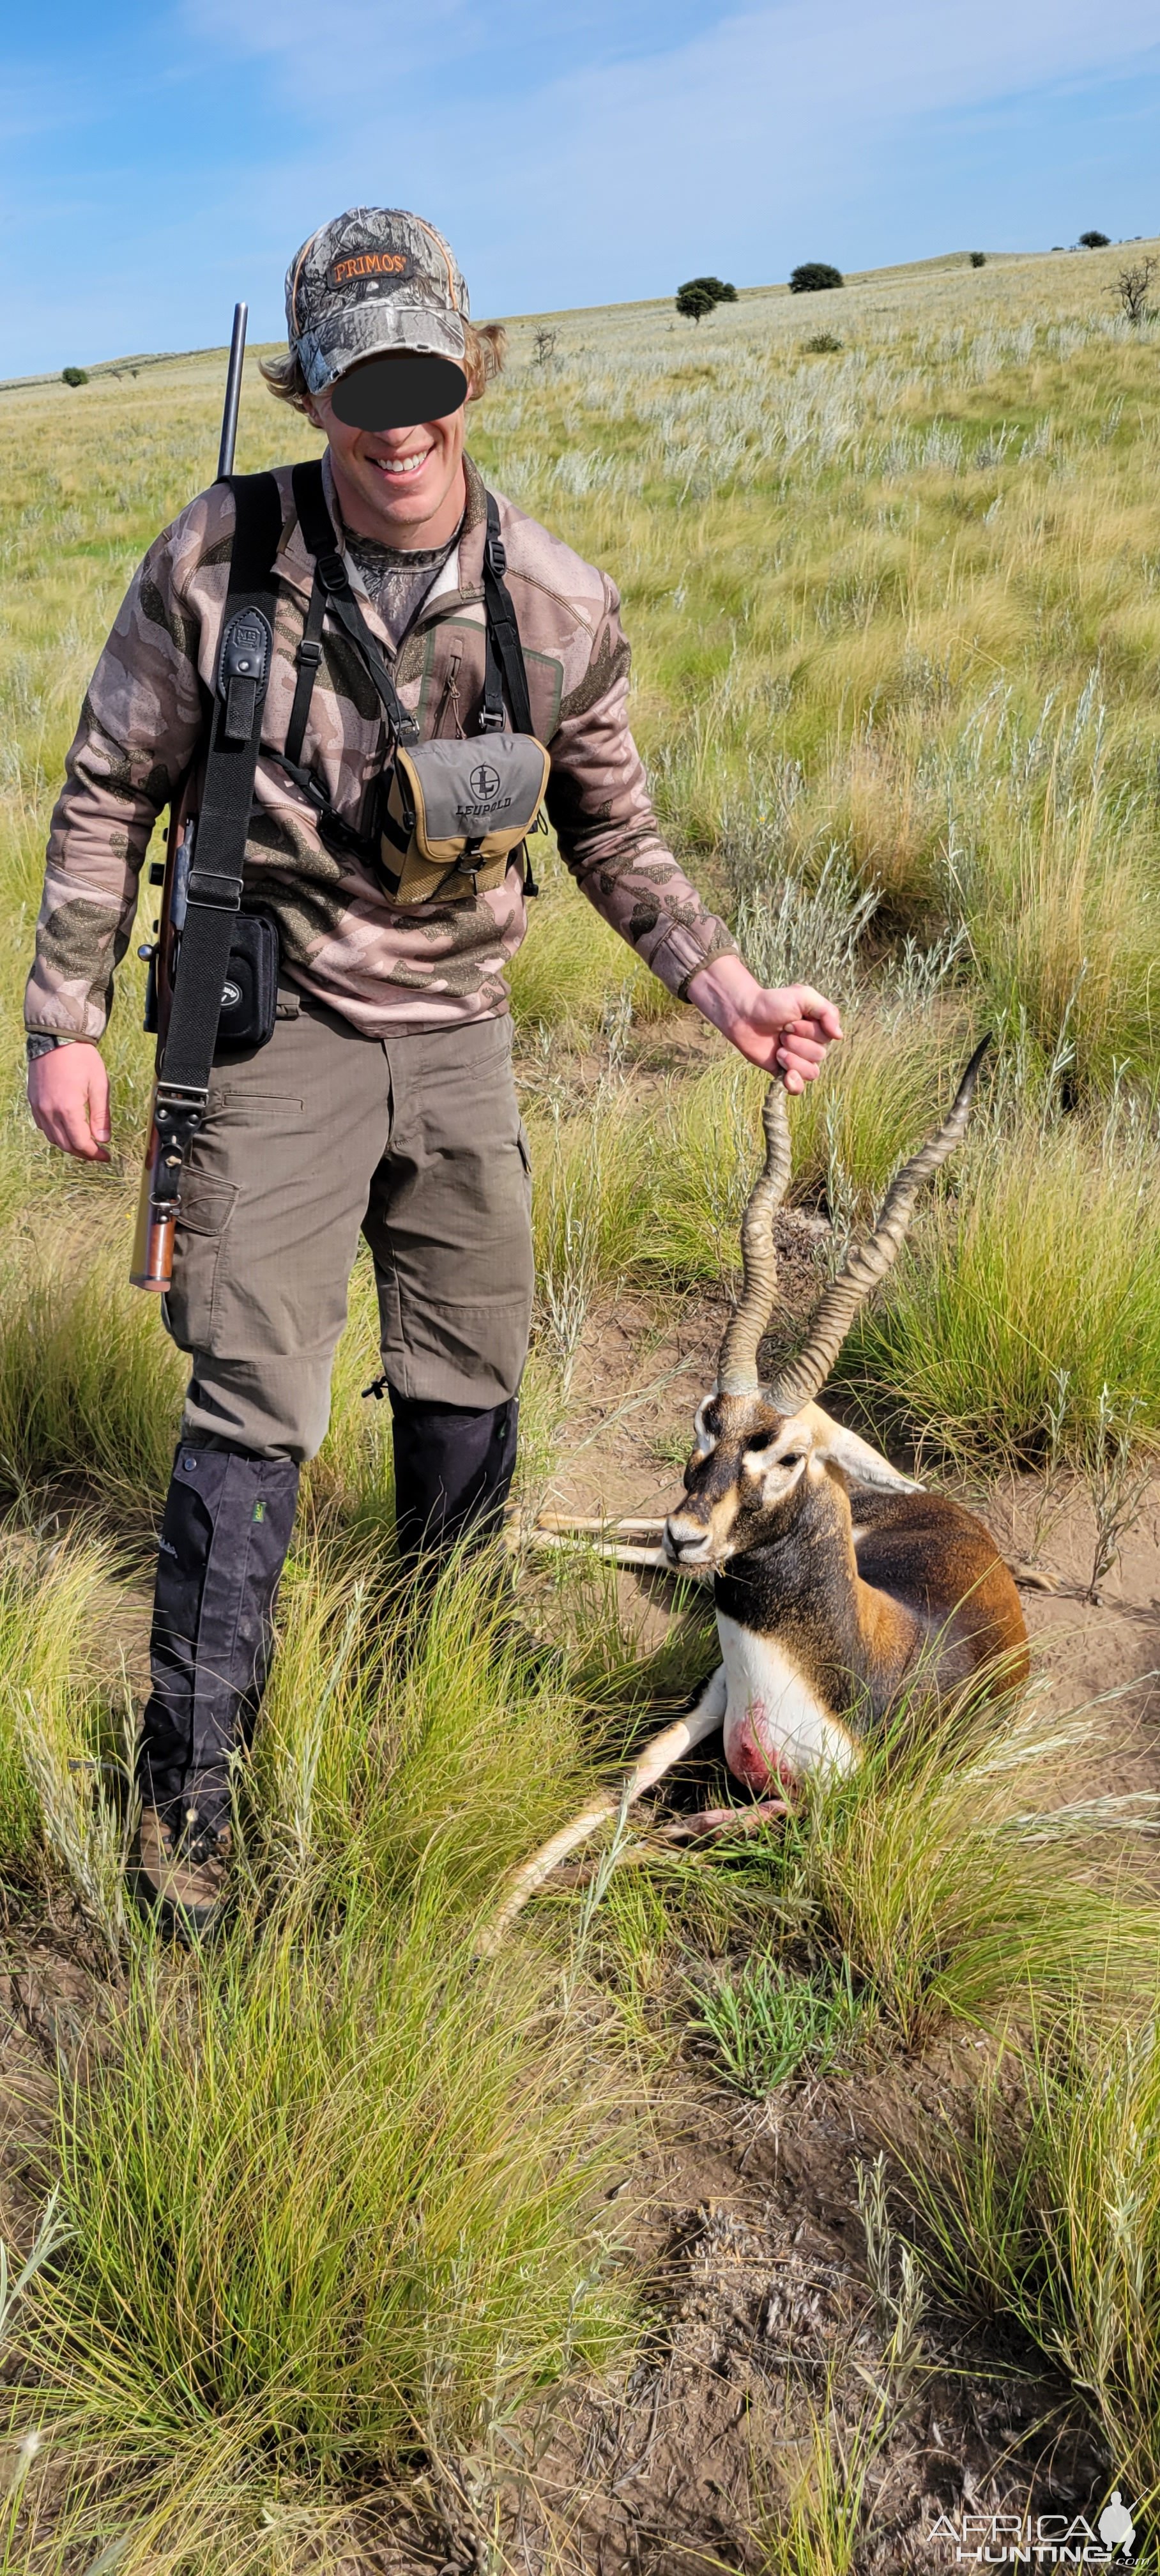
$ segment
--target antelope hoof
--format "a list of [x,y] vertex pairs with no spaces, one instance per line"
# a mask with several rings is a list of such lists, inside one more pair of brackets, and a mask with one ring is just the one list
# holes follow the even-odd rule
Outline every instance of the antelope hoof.
[[674,1841],[704,1840],[728,1834],[748,1835],[757,1831],[769,1821],[792,1813],[792,1807],[785,1800],[767,1799],[744,1808],[721,1808],[696,1811],[669,1824],[663,1831],[666,1839]]

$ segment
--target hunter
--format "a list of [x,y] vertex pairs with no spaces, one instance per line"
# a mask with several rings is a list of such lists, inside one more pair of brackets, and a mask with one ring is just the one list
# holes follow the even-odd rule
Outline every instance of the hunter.
[[[392,1408],[399,1544],[404,1563],[436,1563],[463,1534],[494,1528],[511,1485],[533,1289],[528,1154],[514,1090],[507,966],[526,933],[527,868],[520,852],[491,888],[455,901],[402,904],[367,823],[396,747],[367,660],[385,666],[414,740],[488,747],[487,488],[465,447],[467,409],[503,361],[504,332],[472,326],[463,275],[441,234],[409,211],[357,207],[319,228],[293,258],[286,281],[288,355],[262,367],[273,394],[309,417],[326,442],[320,466],[277,469],[274,644],[245,849],[242,903],[277,924],[277,1001],[268,1043],[217,1051],[206,1116],[186,1159],[165,1324],[191,1369],[160,1541],[140,1763],[139,1900],[182,1936],[205,1934],[221,1906],[230,1857],[232,1756],[249,1738],[268,1670],[276,1592],[294,1520],[299,1474],[327,1432],[331,1369],[360,1231],[371,1248],[378,1287],[384,1381]],[[134,920],[140,870],[156,820],[200,755],[215,694],[236,512],[228,480],[201,493],[156,540],[136,573],[92,679],[55,810],[26,1009],[31,1114],[50,1143],[84,1160],[109,1160],[109,1085],[99,1046]],[[629,658],[616,586],[510,501],[496,495],[499,550],[522,651],[532,731],[551,756],[546,804],[562,858],[585,896],[673,993],[696,1008],[750,1061],[802,1089],[841,1030],[836,1010],[807,985],[763,990],[662,840],[627,717]],[[338,549],[368,648],[311,605],[325,546]],[[387,359],[437,394],[435,416],[399,426],[399,400],[374,403]],[[297,693],[305,684],[309,717],[288,758]],[[304,527],[302,472],[315,475],[313,525]]]

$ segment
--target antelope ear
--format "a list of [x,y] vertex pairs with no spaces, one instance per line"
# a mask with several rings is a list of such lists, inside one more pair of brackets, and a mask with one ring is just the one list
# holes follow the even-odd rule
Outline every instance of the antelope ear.
[[851,1430],[835,1421],[818,1406],[812,1404],[803,1409],[803,1420],[808,1422],[813,1441],[813,1455],[823,1464],[837,1471],[848,1487],[911,1492],[923,1490],[917,1481],[905,1478],[888,1460]]
[[704,1398],[697,1409],[693,1424],[694,1443],[698,1454],[703,1458],[709,1455],[716,1444],[714,1435],[706,1429],[704,1418],[707,1409],[717,1391],[715,1388],[712,1393]]

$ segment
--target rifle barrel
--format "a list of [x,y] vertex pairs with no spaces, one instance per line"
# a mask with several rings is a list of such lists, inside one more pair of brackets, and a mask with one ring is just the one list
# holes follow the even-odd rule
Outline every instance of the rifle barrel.
[[233,470],[249,304],[240,300],[235,307],[224,404],[217,474],[218,481],[229,476]]

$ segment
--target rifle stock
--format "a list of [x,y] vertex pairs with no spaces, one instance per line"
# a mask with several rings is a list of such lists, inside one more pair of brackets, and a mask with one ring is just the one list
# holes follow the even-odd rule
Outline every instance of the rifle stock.
[[[172,805],[167,830],[161,906],[151,961],[150,996],[146,1025],[157,1029],[157,1050],[147,1143],[141,1177],[130,1270],[132,1286],[164,1295],[171,1287],[175,1231],[180,1208],[181,1151],[167,1130],[169,1107],[164,1082],[164,1051],[178,957],[196,818],[191,808],[196,772],[190,771]],[[240,301],[235,309],[225,391],[217,480],[232,473],[246,334],[248,306]]]
[[171,1285],[174,1236],[179,1203],[180,1155],[176,1167],[165,1157],[164,1120],[158,1121],[159,1085],[193,839],[194,817],[189,809],[195,780],[190,772],[172,806],[167,830],[162,899],[151,958],[146,1026],[157,1028],[157,1049],[146,1152],[142,1167],[129,1280],[137,1288],[164,1294]]

